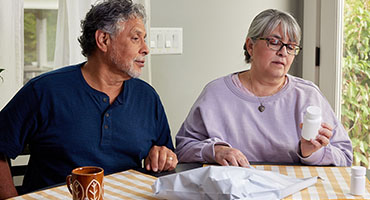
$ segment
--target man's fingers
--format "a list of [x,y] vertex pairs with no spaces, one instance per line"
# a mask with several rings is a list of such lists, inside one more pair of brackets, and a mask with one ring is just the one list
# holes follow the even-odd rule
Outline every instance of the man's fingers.
[[145,166],[147,170],[151,170],[155,172],[159,172],[163,171],[172,170],[176,168],[178,162],[176,154],[171,150],[164,146],[153,146],[150,151],[146,159],[145,160]]
[[174,163],[173,157],[171,156],[167,156],[166,162],[164,166],[163,171],[166,171],[171,167],[172,163],[173,161]]
[[157,148],[156,147],[152,147],[151,151],[149,152],[150,162],[151,169],[155,172],[159,171],[158,170],[158,166],[159,152]]
[[167,169],[170,171],[175,169],[178,163],[178,161],[177,156],[174,161],[173,160],[169,168]]
[[173,170],[177,164],[178,161],[177,160],[176,155],[167,154],[168,156],[167,155],[166,163],[163,169],[165,171],[169,170]]
[[145,160],[144,164],[145,162],[145,166],[146,170],[150,171],[151,170],[150,163],[151,165],[149,155]]
[[167,158],[167,152],[159,150],[158,152],[159,156],[158,161],[158,171],[163,171],[164,168],[167,161],[168,161]]

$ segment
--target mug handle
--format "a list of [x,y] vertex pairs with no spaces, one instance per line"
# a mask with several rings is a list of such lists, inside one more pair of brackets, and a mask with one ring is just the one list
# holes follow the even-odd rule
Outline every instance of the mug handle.
[[72,175],[68,175],[66,178],[66,181],[67,187],[70,193],[73,194],[71,187],[72,186],[71,181]]

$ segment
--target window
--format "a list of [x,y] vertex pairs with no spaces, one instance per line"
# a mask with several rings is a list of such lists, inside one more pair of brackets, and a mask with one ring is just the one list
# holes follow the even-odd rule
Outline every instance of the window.
[[370,129],[370,87],[370,46],[369,39],[370,31],[367,26],[370,24],[370,1],[354,0],[345,0],[344,9],[344,35],[343,48],[342,85],[342,105],[341,114],[342,122],[348,132],[353,144],[354,152],[354,165],[360,165],[369,166],[370,156]]
[[[354,165],[370,166],[370,137],[369,133],[370,121],[370,64],[369,60],[370,54],[369,30],[368,26],[370,23],[370,2],[359,0],[311,0],[309,1],[304,1],[303,56],[303,78],[311,80],[315,82],[326,97],[347,131],[352,141],[354,156]],[[319,53],[315,53],[316,48],[320,49]],[[319,59],[319,63],[317,66],[315,60]]]
[[[56,0],[24,0],[24,84],[30,79],[44,72],[51,70],[53,65],[55,44],[58,1]],[[29,160],[29,155],[25,154],[21,156],[18,156],[15,160],[11,160],[11,165],[17,167],[27,165]],[[16,186],[21,186],[23,181],[23,174],[17,175],[13,175],[13,181]]]
[[58,9],[58,0],[25,0],[24,3],[24,83],[25,83],[32,78],[44,72],[51,70],[53,65],[54,59],[55,40],[56,34],[56,29]]

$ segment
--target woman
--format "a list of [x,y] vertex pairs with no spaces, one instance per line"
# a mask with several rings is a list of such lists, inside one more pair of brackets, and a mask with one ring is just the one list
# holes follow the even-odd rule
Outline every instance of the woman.
[[[309,81],[287,74],[294,59],[301,49],[299,45],[301,32],[298,23],[290,14],[278,10],[268,9],[256,16],[251,25],[244,46],[246,62],[251,64],[250,70],[234,73],[210,82],[204,89],[193,106],[187,118],[176,136],[177,147],[176,152],[180,162],[204,162],[246,167],[249,165],[249,161],[264,162],[300,163],[310,165],[321,165],[352,166],[352,145],[347,133],[342,125],[336,118],[329,104],[316,85]],[[301,137],[301,131],[304,113],[307,107],[312,105],[320,107],[322,111],[322,124],[315,139],[306,140]]]

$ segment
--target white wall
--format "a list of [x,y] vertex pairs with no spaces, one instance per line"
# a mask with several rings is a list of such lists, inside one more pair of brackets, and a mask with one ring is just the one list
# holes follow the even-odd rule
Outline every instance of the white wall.
[[[244,63],[243,46],[248,28],[253,18],[261,11],[270,8],[274,8],[290,12],[295,16],[302,27],[302,8],[303,2],[295,0],[234,0],[230,1],[212,0],[156,0],[151,2],[151,27],[183,27],[183,55],[151,55],[152,84],[159,94],[166,110],[172,133],[173,139],[187,115],[192,105],[205,85],[212,80],[236,71],[244,70],[248,66]],[[301,76],[301,59],[299,55],[289,74]]]

